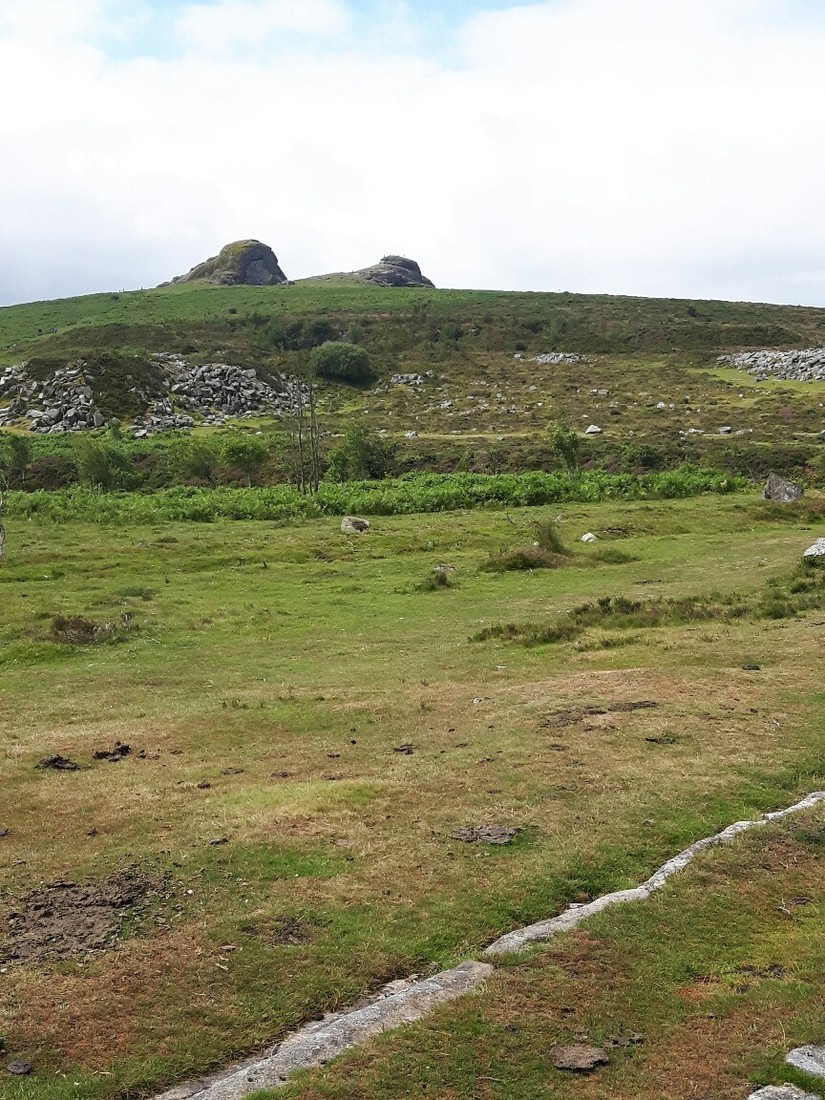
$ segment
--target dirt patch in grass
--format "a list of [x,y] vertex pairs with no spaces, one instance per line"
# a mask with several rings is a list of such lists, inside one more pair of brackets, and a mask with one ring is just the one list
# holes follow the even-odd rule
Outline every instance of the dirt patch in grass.
[[104,950],[110,946],[122,929],[125,921],[146,908],[162,889],[163,875],[151,875],[133,866],[93,883],[56,882],[25,895],[6,916],[6,935],[0,946],[0,962],[26,964],[48,960],[69,960]]
[[641,700],[615,703],[604,706],[572,707],[554,713],[543,718],[539,723],[539,728],[551,728],[556,729],[565,728],[579,723],[589,717],[601,716],[613,713],[628,713],[640,710],[657,708],[659,704],[651,700]]

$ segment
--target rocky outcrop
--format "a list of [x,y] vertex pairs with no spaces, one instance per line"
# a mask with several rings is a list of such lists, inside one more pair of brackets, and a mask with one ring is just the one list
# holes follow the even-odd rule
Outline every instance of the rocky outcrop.
[[395,255],[387,255],[377,264],[356,271],[335,273],[309,278],[307,282],[351,282],[376,285],[383,287],[426,287],[433,288],[434,284],[423,275],[417,261]]
[[[219,363],[193,365],[180,355],[156,355],[150,361],[161,380],[161,394],[136,385],[128,392],[142,411],[130,426],[132,431],[139,439],[158,431],[193,428],[198,423],[221,426],[229,418],[247,419],[262,414],[281,416],[291,414],[307,397],[305,384],[286,375],[274,375],[266,381],[258,377],[254,369]],[[57,369],[47,382],[39,382],[30,375],[24,363],[0,372],[0,400],[9,402],[0,411],[0,424],[28,425],[31,431],[43,434],[71,432],[104,427],[106,420],[98,405],[91,374],[82,360],[69,367]]]
[[243,240],[226,245],[219,254],[195,266],[185,275],[172,279],[172,283],[184,283],[202,281],[223,285],[237,285],[270,286],[286,283],[287,279],[280,267],[276,256],[270,247],[256,240]]
[[805,382],[825,380],[825,348],[814,348],[788,351],[760,350],[720,356],[716,361],[725,366],[731,366],[749,373],[760,381],[772,377]]
[[376,265],[363,269],[359,273],[366,281],[376,285],[386,287],[434,287],[433,283],[423,275],[417,262],[397,255],[387,255]]

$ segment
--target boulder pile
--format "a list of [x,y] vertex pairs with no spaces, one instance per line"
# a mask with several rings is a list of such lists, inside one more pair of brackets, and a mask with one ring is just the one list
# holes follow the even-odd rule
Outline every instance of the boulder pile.
[[10,424],[26,417],[31,423],[31,430],[42,433],[74,431],[102,427],[106,420],[95,404],[92,388],[87,385],[81,366],[67,367],[56,370],[48,381],[41,383],[29,376],[24,363],[6,368],[0,374],[0,401],[11,398],[10,403],[4,408],[0,408],[0,425]]
[[760,381],[772,377],[807,382],[825,380],[825,348],[808,349],[784,351],[772,350],[759,350],[719,356],[717,362],[750,373]]
[[[159,355],[154,357],[164,380],[164,394],[156,397],[134,387],[133,392],[146,407],[130,426],[132,431],[139,439],[158,431],[190,429],[197,423],[221,425],[229,418],[247,419],[265,413],[279,417],[292,412],[307,398],[305,383],[280,374],[267,381],[260,379],[254,369],[219,363],[193,365],[180,355]],[[56,370],[47,382],[40,383],[31,377],[24,364],[6,368],[0,375],[0,402],[9,402],[0,412],[0,425],[29,421],[30,430],[41,434],[71,432],[103,427],[106,420],[96,403],[94,391],[85,378],[83,362]]]

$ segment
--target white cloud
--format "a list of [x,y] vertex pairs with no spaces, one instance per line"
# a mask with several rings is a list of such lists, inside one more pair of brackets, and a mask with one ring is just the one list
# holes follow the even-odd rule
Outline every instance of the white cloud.
[[[478,15],[436,56],[424,57],[417,42],[413,5],[388,2],[368,37],[355,37],[348,5],[318,0],[291,3],[236,0],[187,6],[176,26],[187,35],[183,54],[166,41],[157,59],[108,59],[94,44],[102,20],[115,33],[127,5],[64,0],[63,36],[40,37],[29,23],[0,31],[0,96],[15,107],[0,116],[0,147],[7,170],[0,177],[1,301],[159,282],[184,270],[231,239],[255,235],[273,245],[290,277],[363,266],[387,251],[411,253],[438,284],[825,302],[825,221],[819,212],[825,183],[825,28],[789,22],[782,0],[561,0]],[[27,0],[27,7],[48,10],[47,0]]]
[[240,50],[262,50],[278,43],[278,39],[286,35],[298,35],[319,38],[332,38],[343,35],[350,27],[348,10],[337,0],[220,0],[211,4],[193,4],[185,7],[176,21],[176,30],[180,42],[187,53],[211,57],[228,55]]

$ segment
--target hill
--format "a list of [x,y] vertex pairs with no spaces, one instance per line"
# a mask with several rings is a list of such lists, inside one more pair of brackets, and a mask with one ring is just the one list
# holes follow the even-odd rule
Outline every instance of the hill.
[[671,466],[686,461],[708,462],[758,476],[770,465],[798,474],[819,460],[825,383],[779,378],[770,366],[753,374],[719,358],[742,350],[819,348],[825,345],[825,310],[761,304],[548,293],[443,290],[311,280],[267,287],[184,282],[152,290],[35,303],[0,309],[0,364],[25,364],[32,379],[46,385],[61,371],[81,368],[95,406],[106,417],[141,418],[155,401],[170,401],[170,417],[189,414],[171,392],[171,374],[162,365],[175,356],[191,374],[209,363],[256,374],[257,379],[281,392],[290,378],[306,372],[310,350],[324,341],[343,339],[365,348],[379,381],[369,390],[323,382],[319,405],[323,432],[332,437],[357,417],[398,444],[397,473],[413,468],[480,470],[524,469],[552,462],[545,439],[548,423],[560,420],[583,432],[590,424],[602,429],[583,440],[583,461],[604,465]]

